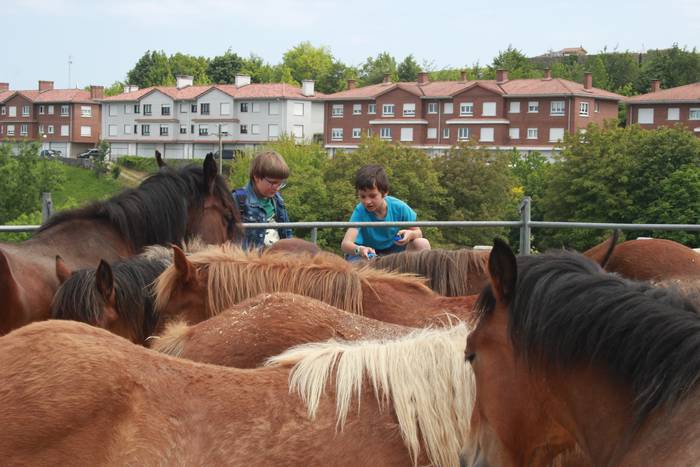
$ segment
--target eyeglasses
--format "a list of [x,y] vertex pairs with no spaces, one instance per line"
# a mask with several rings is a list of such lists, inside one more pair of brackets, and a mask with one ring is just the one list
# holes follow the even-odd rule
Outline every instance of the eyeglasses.
[[286,187],[287,185],[287,181],[286,179],[278,181],[273,181],[267,178],[268,177],[263,177],[263,178],[271,187],[275,187],[280,190]]

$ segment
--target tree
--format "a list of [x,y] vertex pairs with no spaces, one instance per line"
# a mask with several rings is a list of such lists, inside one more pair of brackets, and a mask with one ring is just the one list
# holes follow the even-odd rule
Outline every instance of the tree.
[[122,82],[116,81],[110,86],[106,88],[104,92],[105,96],[112,96],[122,94],[124,91],[124,85]]
[[195,84],[208,84],[211,82],[207,73],[208,71],[209,60],[205,57],[197,57],[180,53],[176,53],[170,57],[170,65],[174,78],[180,75],[193,76]]
[[269,83],[274,81],[275,73],[275,68],[269,64],[264,62],[262,58],[254,54],[250,54],[249,57],[243,59],[243,63],[239,72],[244,75],[250,76],[253,83]]
[[211,83],[222,84],[231,84],[235,83],[235,75],[240,73],[244,63],[243,59],[229,48],[223,55],[217,56],[209,61],[207,69],[207,74]]
[[418,73],[422,71],[421,68],[415,60],[411,53],[410,55],[406,56],[402,62],[398,65],[397,70],[398,80],[402,82],[408,82],[417,80]]
[[342,90],[345,85],[345,80],[352,71],[345,65],[334,58],[327,46],[315,47],[309,42],[303,42],[284,53],[281,65],[289,70],[294,81],[298,83],[306,79],[315,80],[315,87],[319,92],[330,93]]
[[520,50],[516,49],[509,45],[505,51],[500,51],[493,61],[491,67],[492,73],[499,69],[503,69],[508,70],[509,79],[533,78],[542,76],[541,72],[537,71],[532,63]]
[[386,73],[389,73],[391,81],[397,81],[398,79],[396,59],[387,52],[381,52],[376,58],[368,57],[366,61],[360,68],[359,81],[361,86],[380,83],[382,82]]
[[605,67],[608,77],[608,87],[605,89],[625,95],[632,95],[630,90],[625,91],[625,87],[630,85],[638,81],[639,69],[637,55],[630,52],[609,52],[605,48],[598,56],[602,61]]
[[163,51],[147,51],[138,61],[132,70],[127,73],[127,83],[134,84],[142,88],[153,86],[166,86],[175,84],[175,80],[170,65],[170,61]]
[[641,93],[648,92],[651,79],[660,79],[663,88],[670,88],[688,84],[700,81],[700,56],[695,49],[689,51],[684,48],[679,48],[677,43],[671,49],[649,51],[642,65],[641,70],[636,87],[637,91]]

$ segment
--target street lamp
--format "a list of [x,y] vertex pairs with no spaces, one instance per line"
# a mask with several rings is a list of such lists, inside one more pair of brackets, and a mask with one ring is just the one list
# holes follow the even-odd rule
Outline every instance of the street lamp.
[[220,122],[218,125],[218,133],[215,134],[218,138],[218,144],[219,148],[218,153],[218,172],[220,176],[222,173],[222,137],[224,136],[228,136],[228,132],[226,131],[222,131],[222,125]]

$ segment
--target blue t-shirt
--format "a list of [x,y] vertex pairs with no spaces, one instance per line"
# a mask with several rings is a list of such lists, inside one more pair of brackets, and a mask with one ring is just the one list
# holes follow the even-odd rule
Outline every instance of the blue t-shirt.
[[[387,204],[387,213],[385,219],[378,219],[375,214],[366,210],[362,203],[358,203],[354,210],[349,222],[374,222],[378,221],[389,222],[405,222],[415,221],[417,217],[415,212],[404,202],[391,196],[386,196],[385,200]],[[376,250],[382,250],[390,248],[394,243],[393,239],[396,234],[402,228],[396,227],[362,227],[358,229],[358,234],[355,244],[374,248]]]

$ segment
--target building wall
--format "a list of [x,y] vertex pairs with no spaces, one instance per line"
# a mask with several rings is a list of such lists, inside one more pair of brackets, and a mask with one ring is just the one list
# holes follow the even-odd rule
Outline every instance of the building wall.
[[[0,135],[1,140],[29,141],[37,139],[37,123],[35,110],[31,101],[20,94],[17,94],[5,102],[6,114],[0,116],[0,126],[2,126],[2,132]],[[22,116],[22,111],[25,106],[29,106],[29,115]],[[14,129],[14,135],[8,134],[8,125]],[[22,125],[26,125],[26,135],[21,134]],[[14,108],[15,116],[11,116],[11,109]]]
[[[661,104],[628,104],[627,109],[627,126],[634,124],[643,128],[650,129],[662,127],[671,127],[679,124],[686,127],[700,138],[700,120],[690,120],[690,109],[700,109],[700,100],[697,104],[685,103],[673,104],[675,103]],[[639,109],[653,109],[653,124],[639,124]],[[678,120],[668,120],[669,108],[678,108]]]

